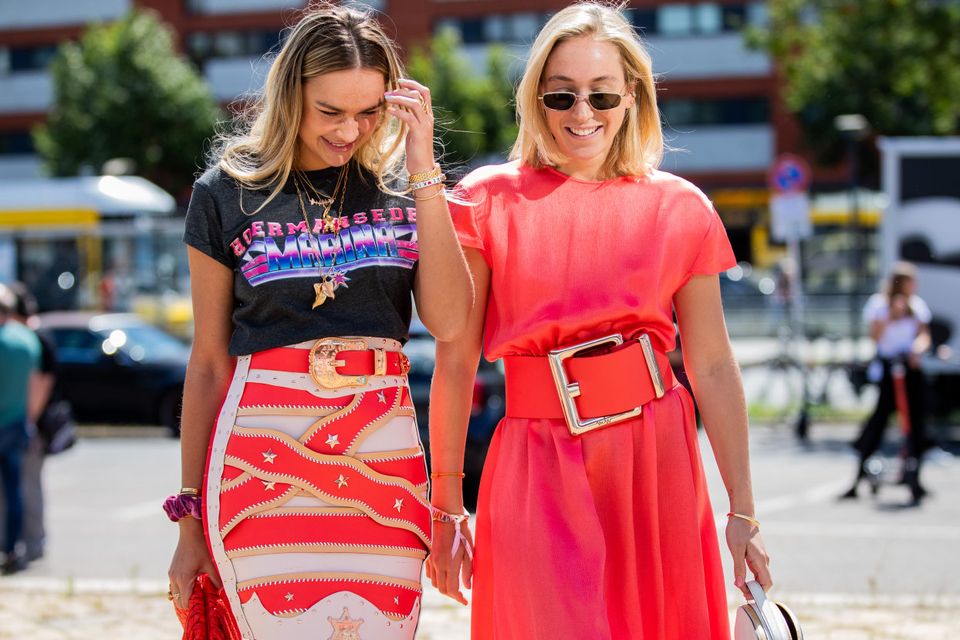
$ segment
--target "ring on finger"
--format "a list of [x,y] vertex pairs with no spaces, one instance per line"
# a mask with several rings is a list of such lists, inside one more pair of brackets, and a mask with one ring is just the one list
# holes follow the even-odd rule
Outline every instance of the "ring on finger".
[[421,93],[417,93],[417,96],[420,103],[422,109],[425,114],[430,114],[429,108],[424,97]]

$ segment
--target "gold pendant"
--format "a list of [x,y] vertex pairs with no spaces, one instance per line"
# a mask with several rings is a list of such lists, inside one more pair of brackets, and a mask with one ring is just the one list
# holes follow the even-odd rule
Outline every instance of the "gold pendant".
[[348,287],[346,283],[350,280],[343,271],[334,271],[323,276],[323,278],[320,282],[314,283],[315,300],[311,308],[314,309],[322,305],[329,299],[335,299],[335,290],[341,286]]
[[314,309],[323,304],[329,299],[335,299],[335,288],[332,283],[326,280],[314,284],[315,300],[311,308]]

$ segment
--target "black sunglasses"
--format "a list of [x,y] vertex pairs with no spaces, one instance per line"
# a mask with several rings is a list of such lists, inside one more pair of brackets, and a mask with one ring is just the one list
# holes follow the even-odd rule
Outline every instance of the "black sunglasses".
[[543,93],[539,98],[547,109],[558,111],[565,111],[571,109],[579,100],[586,100],[593,110],[602,111],[616,108],[621,102],[622,95],[618,93],[604,92],[594,92],[584,95],[578,95],[572,92],[564,91]]

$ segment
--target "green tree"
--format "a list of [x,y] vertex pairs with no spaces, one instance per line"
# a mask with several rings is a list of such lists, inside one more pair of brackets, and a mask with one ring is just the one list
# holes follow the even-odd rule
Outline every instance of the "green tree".
[[79,41],[62,44],[52,64],[54,103],[46,123],[34,130],[35,144],[50,173],[57,176],[75,175],[82,171],[99,172],[104,162],[113,158],[130,158],[136,163],[136,171],[175,193],[189,185],[197,168],[202,166],[204,141],[211,136],[220,113],[206,85],[186,60],[175,51],[173,33],[150,12],[135,11],[113,24],[91,26]]
[[944,135],[958,132],[960,124],[960,2],[935,0],[768,0],[770,19],[767,29],[748,32],[748,42],[771,53],[786,82],[783,95],[787,108],[798,115],[810,146],[824,160],[837,159],[841,141],[833,123],[837,115],[856,112],[865,116],[874,132],[884,135]]
[[487,62],[486,72],[482,75],[475,74],[464,56],[459,52],[460,42],[455,32],[445,31],[434,37],[427,47],[415,47],[408,63],[408,74],[430,88],[438,126],[438,133],[443,145],[443,155],[446,164],[466,164],[475,159],[488,155],[505,153],[511,146],[517,132],[513,102],[513,90],[508,57],[501,47],[492,47]]

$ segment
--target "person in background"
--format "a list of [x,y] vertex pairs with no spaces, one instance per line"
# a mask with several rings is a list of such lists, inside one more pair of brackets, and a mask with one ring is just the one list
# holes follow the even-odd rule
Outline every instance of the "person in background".
[[[27,562],[44,557],[46,534],[44,520],[44,502],[42,484],[42,470],[46,454],[46,445],[39,429],[34,431],[23,459],[22,486],[24,506],[24,518],[22,535]],[[31,413],[42,417],[53,395],[56,382],[56,351],[50,340],[35,332],[40,342],[41,350],[40,368],[35,377],[36,383],[28,401],[31,406]],[[33,330],[33,321],[38,309],[36,298],[25,284],[17,282],[8,286],[15,297],[12,319]]]
[[920,482],[920,468],[923,454],[928,445],[926,425],[925,381],[920,365],[921,356],[931,347],[929,325],[931,314],[929,307],[916,293],[916,269],[911,263],[897,262],[892,268],[883,290],[869,298],[863,312],[864,321],[869,324],[870,335],[876,344],[877,357],[882,368],[879,381],[879,393],[875,409],[865,423],[853,445],[859,455],[857,472],[853,485],[839,498],[844,499],[857,499],[859,483],[868,477],[867,461],[880,448],[889,419],[898,410],[896,378],[902,372],[906,395],[908,430],[906,436],[906,456],[904,462],[903,482],[910,488],[912,504],[919,504],[927,492]]
[[30,431],[39,413],[38,403],[30,402],[37,392],[41,350],[40,343],[35,333],[13,319],[17,299],[9,287],[0,284],[0,383],[0,476],[6,508],[4,535],[2,573],[9,574],[22,570],[27,565],[26,554],[20,541],[23,527],[23,459],[30,440]]

